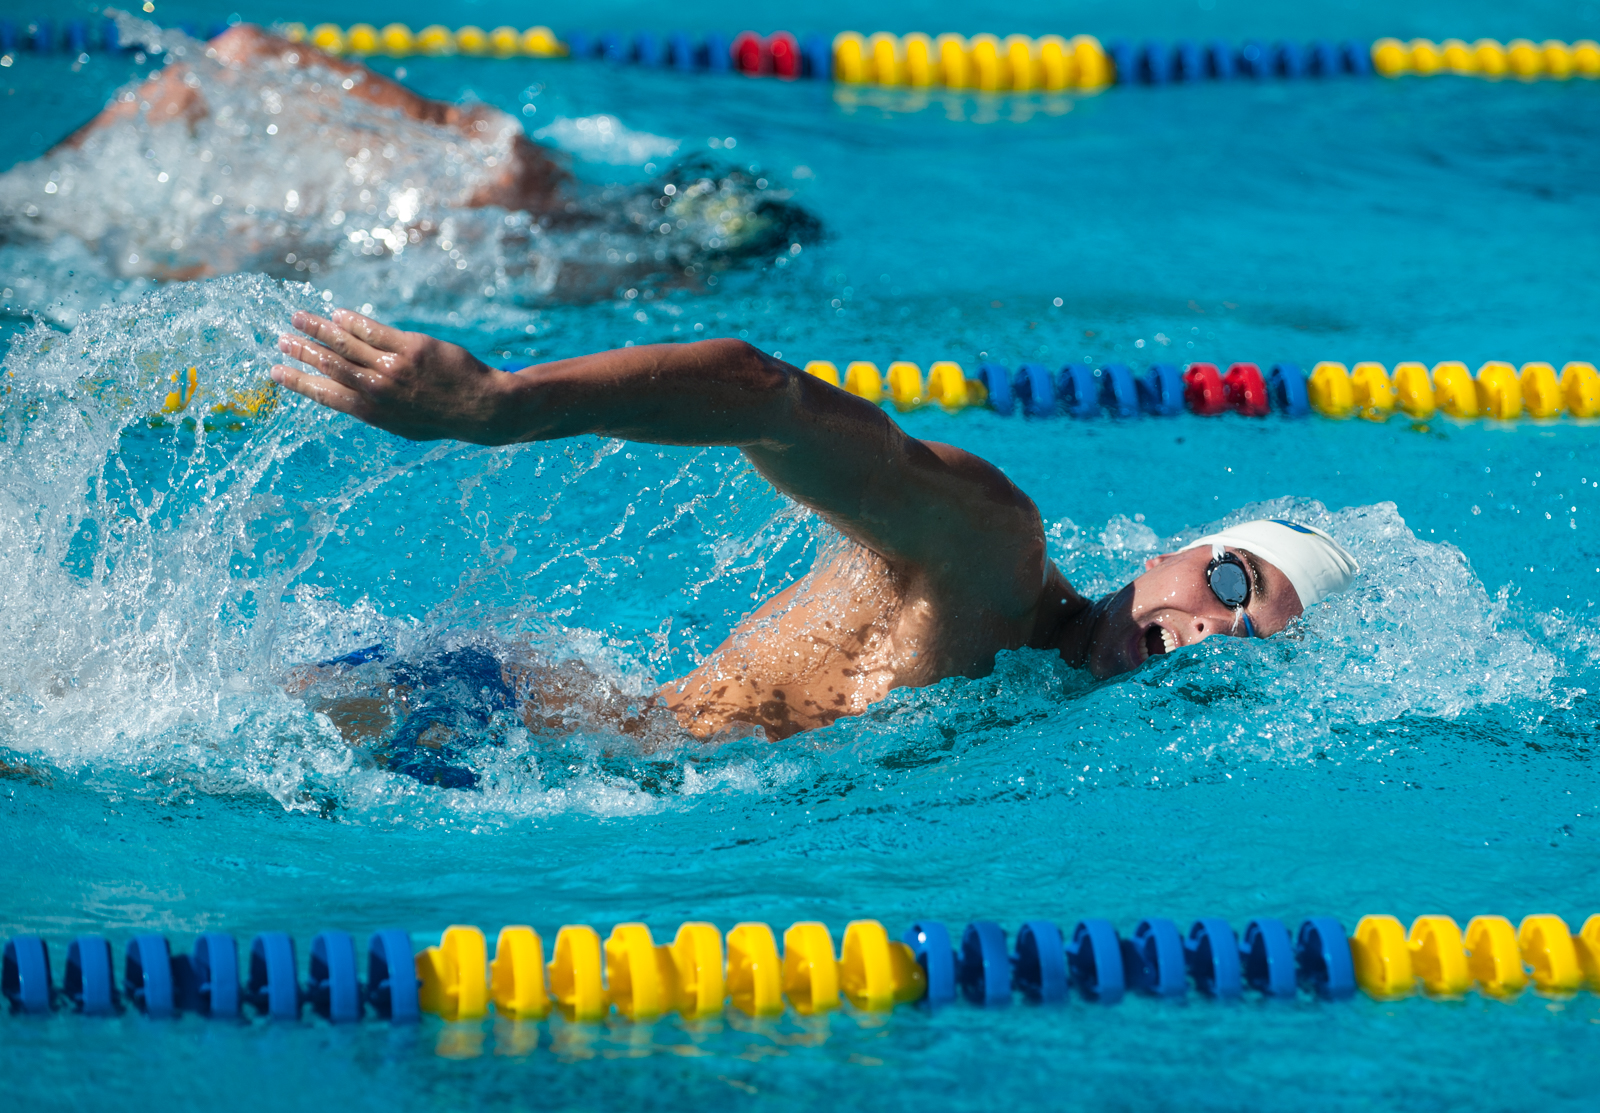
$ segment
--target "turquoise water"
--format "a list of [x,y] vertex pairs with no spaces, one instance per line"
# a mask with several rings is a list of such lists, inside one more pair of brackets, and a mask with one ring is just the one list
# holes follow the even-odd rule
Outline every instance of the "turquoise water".
[[[896,934],[912,921],[1109,917],[1127,933],[1144,916],[1277,917],[1558,912],[1574,926],[1600,908],[1597,740],[1600,427],[1569,422],[1509,426],[1183,418],[1114,424],[911,413],[906,427],[991,458],[1040,503],[1056,558],[1084,590],[1109,591],[1150,555],[1231,517],[1288,510],[1333,528],[1368,569],[1358,586],[1270,643],[1212,642],[1098,685],[1037,653],[1004,655],[992,677],[896,694],[866,715],[775,745],[754,737],[708,751],[668,732],[652,751],[583,716],[537,734],[493,717],[465,749],[478,791],[439,790],[383,769],[282,687],[292,668],[382,641],[412,659],[467,644],[579,662],[627,696],[687,670],[763,595],[803,573],[827,532],[776,497],[731,453],[578,442],[499,449],[406,444],[292,400],[236,429],[150,422],[174,372],[199,363],[216,391],[259,384],[283,318],[322,294],[458,339],[486,357],[549,358],[629,343],[738,334],[789,359],[1126,360],[1595,359],[1596,85],[1414,81],[1115,90],[1092,99],[938,99],[535,62],[405,61],[407,83],[436,97],[486,99],[567,146],[585,183],[639,189],[690,154],[762,178],[822,222],[782,267],[762,258],[717,271],[718,285],[619,282],[589,300],[418,285],[433,259],[336,254],[310,288],[252,276],[156,287],[70,237],[0,242],[6,289],[0,682],[0,800],[9,849],[0,872],[0,934],[43,933],[59,960],[73,934],[163,931],[182,950],[200,930],[316,932],[406,926],[421,947],[448,924],[649,923],[660,941],[683,921],[880,919]],[[32,1105],[269,1108],[313,1096],[349,1107],[727,1105],[1390,1108],[1590,1107],[1600,998],[1511,1001],[1153,1003],[832,1016],[829,1020],[537,1029],[412,1030],[55,1017],[0,1021],[0,1060],[10,1090]],[[1217,4],[1019,10],[1007,27],[952,6],[940,20],[894,8],[817,12],[816,27],[1224,34],[1594,36],[1594,7],[1365,9],[1328,5],[1285,12]],[[4,151],[37,156],[136,72],[131,60],[22,59],[0,73]],[[593,10],[591,26],[660,26],[659,14],[621,4]],[[493,271],[502,242],[488,234],[463,246],[464,272]],[[142,168],[110,152],[78,170],[133,182]],[[707,5],[681,11],[686,26],[734,26],[744,15]],[[244,146],[231,153],[239,180],[268,176],[273,164]],[[451,21],[507,19],[481,4]],[[141,213],[164,203],[127,189]]]

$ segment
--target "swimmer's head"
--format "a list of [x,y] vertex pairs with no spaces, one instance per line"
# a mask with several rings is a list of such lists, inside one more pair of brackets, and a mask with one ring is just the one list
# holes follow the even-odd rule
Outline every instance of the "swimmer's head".
[[1360,569],[1353,557],[1327,534],[1314,528],[1280,520],[1261,520],[1244,523],[1201,538],[1178,550],[1149,559],[1144,573],[1099,605],[1088,661],[1089,670],[1101,678],[1134,669],[1150,657],[1167,653],[1215,634],[1268,637],[1280,631],[1308,607],[1348,587]]

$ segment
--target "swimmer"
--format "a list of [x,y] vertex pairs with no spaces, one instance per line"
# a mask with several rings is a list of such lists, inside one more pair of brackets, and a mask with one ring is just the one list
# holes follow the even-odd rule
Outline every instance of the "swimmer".
[[695,671],[658,689],[656,697],[692,735],[708,740],[743,725],[761,727],[772,741],[859,713],[897,688],[929,685],[949,676],[982,677],[993,669],[997,652],[1027,647],[1049,651],[1103,679],[1212,636],[1271,637],[1314,603],[1349,586],[1359,569],[1350,554],[1323,532],[1291,522],[1257,521],[1235,526],[1148,561],[1144,574],[1098,602],[1078,593],[1047,555],[1041,513],[995,466],[957,447],[908,437],[883,410],[739,341],[720,339],[608,351],[506,373],[489,367],[458,346],[340,309],[329,319],[297,312],[279,350],[319,373],[275,365],[272,377],[287,388],[388,432],[415,440],[451,439],[490,445],[596,435],[654,444],[735,446],[777,490],[817,512],[849,541],[822,555],[810,573],[764,602]]
[[241,23],[202,44],[123,16],[123,40],[158,41],[170,60],[156,74],[121,91],[106,108],[42,157],[0,173],[0,243],[24,239],[75,239],[97,253],[112,276],[175,281],[247,272],[326,283],[341,270],[371,272],[373,257],[406,258],[394,281],[410,304],[431,297],[454,304],[489,287],[515,303],[612,297],[620,285],[692,283],[729,262],[786,253],[818,232],[817,220],[761,175],[689,157],[649,184],[601,188],[576,181],[560,155],[528,139],[519,120],[495,107],[429,100],[368,68]]

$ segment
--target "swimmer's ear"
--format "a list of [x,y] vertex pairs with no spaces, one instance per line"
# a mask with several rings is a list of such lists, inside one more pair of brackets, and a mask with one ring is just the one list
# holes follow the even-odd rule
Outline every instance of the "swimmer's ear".
[[1144,570],[1149,571],[1162,564],[1181,555],[1177,553],[1165,553],[1146,559],[1144,566]]

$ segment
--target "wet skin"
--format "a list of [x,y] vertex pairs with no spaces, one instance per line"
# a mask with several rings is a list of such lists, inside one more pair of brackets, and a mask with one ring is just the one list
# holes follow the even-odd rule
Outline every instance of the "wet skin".
[[[1097,603],[1077,593],[1048,557],[1038,507],[993,465],[959,448],[909,437],[881,409],[736,340],[636,347],[540,365],[512,374],[492,369],[459,347],[339,309],[331,320],[299,313],[279,349],[317,374],[279,364],[271,373],[280,384],[333,409],[409,439],[503,444],[591,434],[656,444],[735,446],[772,485],[833,524],[850,543],[826,550],[810,574],[765,602],[695,671],[662,687],[656,695],[696,737],[709,738],[742,723],[760,726],[774,740],[858,713],[896,687],[927,685],[952,675],[980,677],[992,671],[997,652],[1026,646],[1054,651],[1101,678],[1132,670],[1149,657],[1220,634],[1243,636],[1243,623],[1211,591],[1205,577],[1210,548],[1153,557],[1139,578]],[[1245,561],[1253,587],[1246,609],[1259,635],[1273,635],[1301,612],[1298,598],[1281,570],[1234,549]]]

